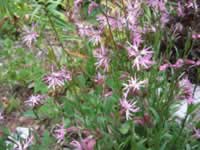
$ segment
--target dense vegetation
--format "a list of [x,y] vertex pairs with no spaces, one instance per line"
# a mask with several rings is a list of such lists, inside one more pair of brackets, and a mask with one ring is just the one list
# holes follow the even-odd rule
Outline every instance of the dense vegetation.
[[[107,150],[198,150],[200,146],[200,118],[197,114],[199,107],[194,98],[195,87],[200,83],[200,50],[200,5],[198,0],[186,0],[180,1],[164,0],[31,0],[0,0],[0,114],[0,150]],[[180,116],[176,113],[182,103],[187,104],[187,111]]]

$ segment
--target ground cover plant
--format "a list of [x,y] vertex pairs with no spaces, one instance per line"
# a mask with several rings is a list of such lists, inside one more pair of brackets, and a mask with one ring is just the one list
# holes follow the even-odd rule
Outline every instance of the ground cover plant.
[[[199,107],[194,98],[195,87],[200,83],[200,49],[200,8],[199,0],[186,0],[180,1],[164,0],[31,0],[0,0],[0,125],[0,150],[137,150],[200,150],[200,126]],[[182,103],[188,104],[187,111],[180,116],[176,113]]]

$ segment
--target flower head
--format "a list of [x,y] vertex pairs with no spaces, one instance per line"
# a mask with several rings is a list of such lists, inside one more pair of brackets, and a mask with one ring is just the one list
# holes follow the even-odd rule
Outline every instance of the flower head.
[[32,47],[32,43],[35,42],[36,42],[38,36],[39,36],[37,32],[35,30],[35,25],[32,25],[31,29],[25,28],[25,35],[24,35],[22,40],[24,41],[22,42],[26,44],[26,47],[27,45],[30,49]]
[[141,50],[139,50],[138,45],[134,44],[132,46],[130,43],[128,48],[127,49],[129,58],[130,57],[134,57],[134,59],[132,61],[133,65],[131,66],[136,67],[137,70],[141,70],[141,68],[147,69],[151,67],[154,63],[152,60],[153,53],[154,52],[149,49],[151,48],[144,48]]
[[95,144],[96,144],[96,140],[90,136],[89,136],[85,138],[80,141],[74,140],[70,143],[75,149],[76,150],[94,150]]
[[38,105],[42,104],[43,100],[44,100],[45,96],[41,95],[37,94],[39,95],[32,95],[28,98],[29,99],[25,101],[25,104],[31,107],[34,107]]
[[91,14],[94,9],[98,7],[98,4],[93,1],[89,4],[88,9],[88,14]]
[[108,50],[103,46],[101,46],[101,48],[96,49],[94,53],[94,57],[96,57],[97,61],[95,64],[97,69],[99,68],[103,68],[105,70],[103,71],[108,71],[109,69],[109,64],[110,60],[108,56]]
[[193,134],[193,138],[194,137],[198,139],[200,139],[200,129],[198,129],[194,128],[194,132],[196,133]]
[[187,78],[183,78],[185,79],[182,79],[179,83],[180,88],[181,87],[182,91],[181,95],[182,94],[181,98],[187,99],[186,100],[188,104],[192,104],[194,101],[193,92],[193,88],[191,83]]
[[65,127],[63,126],[65,125],[59,125],[54,129],[53,133],[54,132],[53,134],[54,136],[57,140],[59,142],[63,141],[65,137],[67,131]]
[[124,92],[125,99],[128,95],[130,91],[131,92],[139,91],[141,87],[145,87],[144,86],[147,82],[147,80],[139,81],[138,81],[136,77],[132,78],[132,76],[130,80],[129,79],[127,84],[124,83],[123,85],[124,85],[123,91],[124,89],[125,94]]
[[50,73],[52,74],[47,75],[44,77],[44,81],[48,86],[48,88],[51,88],[55,90],[57,87],[61,87],[64,86],[65,82],[72,80],[71,74],[70,72],[63,69],[62,70],[55,72]]
[[162,12],[166,12],[167,10],[166,9],[164,0],[148,0],[147,2],[149,6],[155,9],[156,10],[158,10]]
[[129,120],[133,114],[134,113],[139,111],[139,107],[136,106],[136,102],[132,101],[129,101],[125,98],[123,98],[120,100],[120,104],[122,108],[122,111],[124,111],[126,115],[126,120]]

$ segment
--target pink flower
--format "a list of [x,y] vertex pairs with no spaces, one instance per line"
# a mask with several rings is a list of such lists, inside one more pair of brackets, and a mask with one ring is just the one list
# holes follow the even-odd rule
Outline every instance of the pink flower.
[[89,38],[89,42],[90,40],[94,45],[98,45],[96,44],[100,43],[101,39],[102,30],[95,30],[91,25],[87,25],[82,23],[78,23],[76,24],[77,26],[79,35],[82,37],[87,37]]
[[63,126],[65,125],[59,125],[55,128],[57,129],[54,129],[53,133],[54,132],[53,134],[54,136],[57,140],[59,142],[63,141],[65,139],[66,131],[67,131],[65,127]]
[[33,24],[31,29],[25,28],[25,35],[24,35],[22,40],[24,41],[22,42],[26,44],[26,47],[27,45],[30,49],[32,47],[32,43],[35,42],[36,42],[37,37],[39,36],[37,32],[35,30],[35,24],[34,26]]
[[194,100],[193,95],[193,88],[191,83],[187,78],[183,78],[185,79],[182,79],[179,83],[180,88],[181,87],[182,91],[181,95],[182,94],[181,98],[187,99],[186,100],[188,104],[192,104]]
[[100,72],[98,72],[94,80],[95,83],[99,85],[102,85],[105,81],[105,76],[103,74],[102,76]]
[[164,13],[161,14],[161,16],[160,21],[162,26],[165,26],[168,21],[169,23],[169,14],[164,12]]
[[108,50],[103,46],[101,46],[101,48],[96,49],[94,53],[94,57],[98,60],[97,61],[95,64],[97,69],[102,67],[104,70],[104,71],[108,71],[109,69],[109,64],[110,60],[108,56]]
[[183,17],[185,15],[184,10],[184,8],[180,2],[178,2],[177,12],[178,16]]
[[198,129],[194,128],[194,132],[195,132],[193,136],[194,137],[198,139],[200,139],[200,129]]
[[34,107],[38,105],[42,104],[43,100],[44,100],[45,96],[41,95],[37,94],[39,95],[32,95],[27,99],[29,100],[25,101],[25,104],[31,107]]
[[192,34],[192,39],[200,39],[200,34]]
[[140,70],[142,68],[147,69],[151,67],[154,63],[152,60],[153,51],[149,50],[151,48],[144,48],[141,50],[139,50],[137,45],[133,44],[132,46],[130,43],[128,48],[127,49],[129,58],[130,57],[134,57],[133,62],[132,60],[133,65],[131,66],[136,67],[137,70]]
[[4,120],[4,117],[1,111],[0,113],[0,122]]
[[120,17],[119,14],[116,14],[116,17],[108,16],[107,17],[103,15],[101,15],[97,16],[97,21],[99,21],[99,23],[102,28],[110,26],[112,30],[117,29],[121,30],[124,26],[125,25],[125,21],[123,17],[122,19],[121,15]]
[[147,80],[139,81],[138,81],[136,77],[132,78],[132,76],[130,80],[129,79],[127,84],[124,83],[123,86],[124,86],[123,90],[125,93],[124,92],[125,99],[127,97],[129,92],[132,92],[139,91],[141,87],[145,87],[144,86],[147,82]]
[[184,63],[183,59],[178,59],[175,64],[170,65],[171,67],[176,68],[181,68],[184,64]]
[[89,4],[88,9],[88,14],[91,14],[94,9],[98,7],[98,4],[93,1]]
[[74,140],[70,143],[75,149],[76,150],[94,150],[95,144],[96,144],[96,140],[93,138],[89,136],[85,138],[80,141],[80,142],[76,140]]
[[166,9],[164,0],[148,0],[148,2],[147,2],[149,6],[155,9],[156,10],[158,10],[162,12],[166,12],[167,10]]
[[128,101],[126,98],[122,98],[120,101],[120,104],[122,108],[122,112],[123,110],[125,112],[126,120],[128,120],[132,117],[133,113],[138,112],[139,111],[139,107],[136,106],[136,102],[132,101]]
[[171,65],[168,64],[164,64],[160,66],[159,69],[160,71],[164,71]]
[[132,43],[134,43],[134,45],[139,45],[143,42],[141,33],[139,32],[131,32],[131,35]]
[[65,82],[73,80],[72,79],[71,74],[70,72],[63,69],[61,70],[56,72],[52,72],[51,74],[45,76],[43,80],[44,80],[44,81],[48,86],[48,88],[51,88],[55,90],[57,87],[61,87],[64,86]]
[[164,64],[160,66],[159,70],[161,71],[165,71],[167,68],[171,67],[177,69],[182,67],[185,63],[183,59],[178,59],[175,64],[167,63]]
[[134,29],[132,28],[136,26],[137,26],[138,22],[138,17],[140,16],[141,12],[141,2],[140,2],[137,0],[136,1],[132,2],[134,1],[128,1],[127,6],[127,7],[126,11],[128,12],[127,16],[127,20],[128,20],[130,26],[133,26],[131,27],[130,28]]

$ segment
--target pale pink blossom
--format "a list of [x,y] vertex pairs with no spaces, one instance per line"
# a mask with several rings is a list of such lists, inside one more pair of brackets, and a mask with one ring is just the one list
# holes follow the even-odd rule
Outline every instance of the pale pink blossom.
[[102,85],[105,81],[105,76],[103,74],[102,76],[100,72],[99,71],[95,77],[94,82],[99,85]]
[[194,128],[194,132],[196,133],[193,134],[193,138],[194,137],[198,139],[200,139],[200,129],[198,129]]
[[136,101],[130,101],[129,99],[129,102],[126,98],[122,98],[120,101],[120,104],[122,108],[122,112],[123,110],[125,112],[126,120],[132,119],[130,118],[134,115],[132,114],[139,111],[139,107],[136,106]]
[[134,44],[132,46],[130,43],[128,49],[127,47],[128,55],[130,58],[133,57],[132,63],[134,64],[131,66],[136,67],[137,70],[141,70],[141,68],[146,69],[150,68],[154,63],[152,59],[153,54],[153,50],[152,52],[148,46],[148,48],[144,48],[140,50],[139,51],[138,45]]
[[127,17],[127,18],[130,28],[134,29],[135,27],[136,25],[137,27],[138,21],[138,17],[140,16],[141,12],[141,2],[137,0],[133,1],[128,1],[127,6],[127,7],[126,11],[128,12]]
[[182,2],[178,2],[177,12],[178,16],[183,17],[185,15],[184,10],[184,6],[180,3]]
[[104,46],[100,46],[102,47],[97,49],[94,51],[94,56],[97,60],[97,62],[95,64],[97,69],[99,68],[103,68],[104,71],[108,71],[109,70],[109,66],[110,58],[108,56],[108,51]]
[[182,79],[179,83],[179,85],[181,89],[181,94],[180,98],[182,98],[186,100],[188,104],[192,104],[194,102],[193,91],[193,87],[190,81],[186,78]]
[[57,87],[63,87],[65,83],[65,82],[70,81],[72,80],[71,73],[69,71],[62,69],[62,70],[55,72],[50,73],[52,74],[47,75],[43,78],[44,82],[48,85],[48,88],[51,88],[55,90]]
[[131,35],[132,43],[134,43],[134,45],[139,45],[143,42],[141,33],[139,32],[131,32]]
[[140,87],[144,87],[146,85],[147,81],[147,80],[138,81],[135,75],[134,79],[132,76],[130,79],[129,81],[128,79],[128,83],[123,83],[124,88],[123,88],[125,99],[127,97],[129,92],[132,92],[130,93],[138,91],[142,88]]
[[25,101],[25,104],[31,107],[34,107],[43,103],[43,101],[45,98],[45,96],[39,94],[37,95],[32,95],[28,98],[29,99]]
[[110,16],[106,16],[102,15],[97,16],[97,22],[98,20],[101,27],[102,28],[110,26],[111,28],[111,30],[118,29],[120,30],[124,27],[125,23],[125,19],[122,17],[121,17],[117,12],[115,17]]
[[22,38],[23,44],[24,42],[26,46],[30,48],[31,48],[33,43],[36,42],[36,41],[39,36],[39,35],[35,30],[35,25],[32,25],[31,29],[25,28],[25,32]]
[[171,64],[170,66],[174,68],[181,68],[184,64],[184,60],[182,59],[178,59],[175,64]]
[[96,144],[96,140],[90,136],[89,136],[85,138],[80,140],[80,141],[74,140],[69,144],[72,145],[75,149],[76,150],[94,150]]
[[164,64],[159,67],[160,72],[161,71],[165,71],[168,67],[169,68],[170,65],[167,63]]
[[53,134],[54,136],[57,140],[59,142],[63,141],[65,138],[66,133],[67,131],[65,127],[63,126],[65,125],[59,125],[54,129]]
[[80,23],[76,23],[77,29],[78,27],[78,32],[81,37],[87,37],[89,40],[91,42],[95,45],[99,44],[101,40],[101,38],[102,30],[98,29],[98,31],[96,28],[96,31],[93,27],[93,26],[86,24]]
[[200,39],[200,34],[192,34],[192,39]]
[[158,10],[162,12],[166,12],[167,10],[166,9],[164,0],[147,0],[148,5],[156,10]]
[[88,14],[91,14],[94,9],[98,7],[98,4],[93,1],[89,4],[88,9]]

